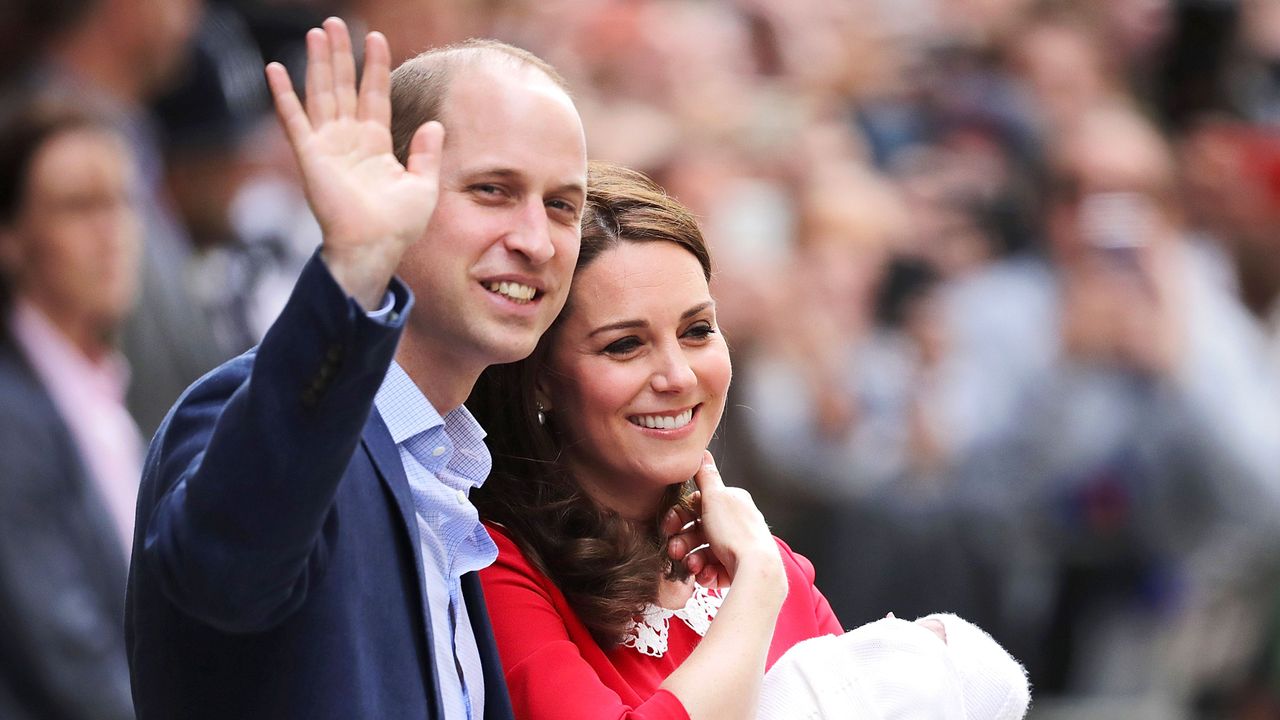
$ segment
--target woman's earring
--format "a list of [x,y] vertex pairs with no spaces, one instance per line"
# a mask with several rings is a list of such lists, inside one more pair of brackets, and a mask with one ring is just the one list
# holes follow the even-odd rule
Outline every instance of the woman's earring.
[[545,425],[546,417],[546,411],[540,402],[536,404],[536,417],[537,423],[541,426]]

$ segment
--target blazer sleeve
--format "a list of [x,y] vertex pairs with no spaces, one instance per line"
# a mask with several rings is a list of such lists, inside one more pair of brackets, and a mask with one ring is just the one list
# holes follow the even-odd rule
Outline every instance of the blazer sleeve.
[[271,628],[299,606],[325,563],[329,535],[337,523],[329,522],[336,488],[353,456],[412,303],[408,289],[393,279],[394,311],[387,320],[372,320],[338,285],[316,253],[305,268],[284,310],[256,349],[210,373],[186,391],[164,421],[148,453],[139,499],[134,561],[157,579],[165,596],[186,613],[226,632],[250,632]]
[[607,686],[583,655],[568,629],[562,612],[568,612],[554,599],[551,582],[532,566],[509,538],[499,532],[491,532],[499,547],[498,561],[480,573],[515,715],[526,720],[687,720],[689,715],[675,695],[661,689],[638,705],[630,706],[613,690]]

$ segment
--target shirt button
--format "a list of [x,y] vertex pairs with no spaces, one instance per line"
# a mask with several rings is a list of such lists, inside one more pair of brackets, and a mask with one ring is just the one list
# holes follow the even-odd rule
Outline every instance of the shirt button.
[[457,499],[460,504],[467,504],[468,500],[467,494],[463,491],[459,490],[456,494]]
[[439,457],[446,452],[446,448],[443,446],[436,446],[432,451],[432,455],[435,457]]

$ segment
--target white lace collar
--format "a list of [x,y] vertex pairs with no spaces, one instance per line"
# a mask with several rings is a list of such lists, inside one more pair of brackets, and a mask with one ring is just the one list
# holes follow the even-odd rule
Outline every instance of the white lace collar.
[[669,621],[674,615],[700,636],[704,636],[721,605],[728,589],[720,590],[705,588],[695,583],[693,592],[683,608],[674,610],[651,604],[646,607],[641,617],[630,622],[622,644],[635,649],[642,654],[656,658],[664,655],[668,648]]

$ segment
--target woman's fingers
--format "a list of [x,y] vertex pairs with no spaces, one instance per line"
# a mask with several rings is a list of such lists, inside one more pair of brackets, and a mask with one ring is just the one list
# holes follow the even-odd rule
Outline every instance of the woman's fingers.
[[703,548],[694,552],[687,553],[682,559],[689,574],[696,576],[708,564],[706,559],[707,549]]
[[698,516],[697,510],[691,505],[687,507],[681,504],[670,509],[662,519],[659,528],[663,535],[670,537],[678,535],[688,529],[691,524],[695,522]]
[[706,534],[700,525],[695,524],[670,537],[668,541],[668,556],[675,561],[684,560],[690,553],[707,544]]
[[[691,495],[691,508],[673,508],[662,520],[662,530],[671,537],[668,542],[668,555],[674,561],[682,561],[698,583],[710,587],[718,587],[720,578],[728,573],[713,548],[702,514],[710,502],[729,503],[730,507],[737,502],[724,493],[726,489],[711,453],[704,451],[703,462],[694,478],[699,490]],[[738,511],[729,511],[733,516]]]
[[713,457],[710,452],[704,450],[703,462],[694,479],[701,493],[706,494],[721,490],[725,487]]
[[719,588],[722,575],[720,566],[712,564],[708,564],[695,574],[695,582],[704,587],[711,588]]

